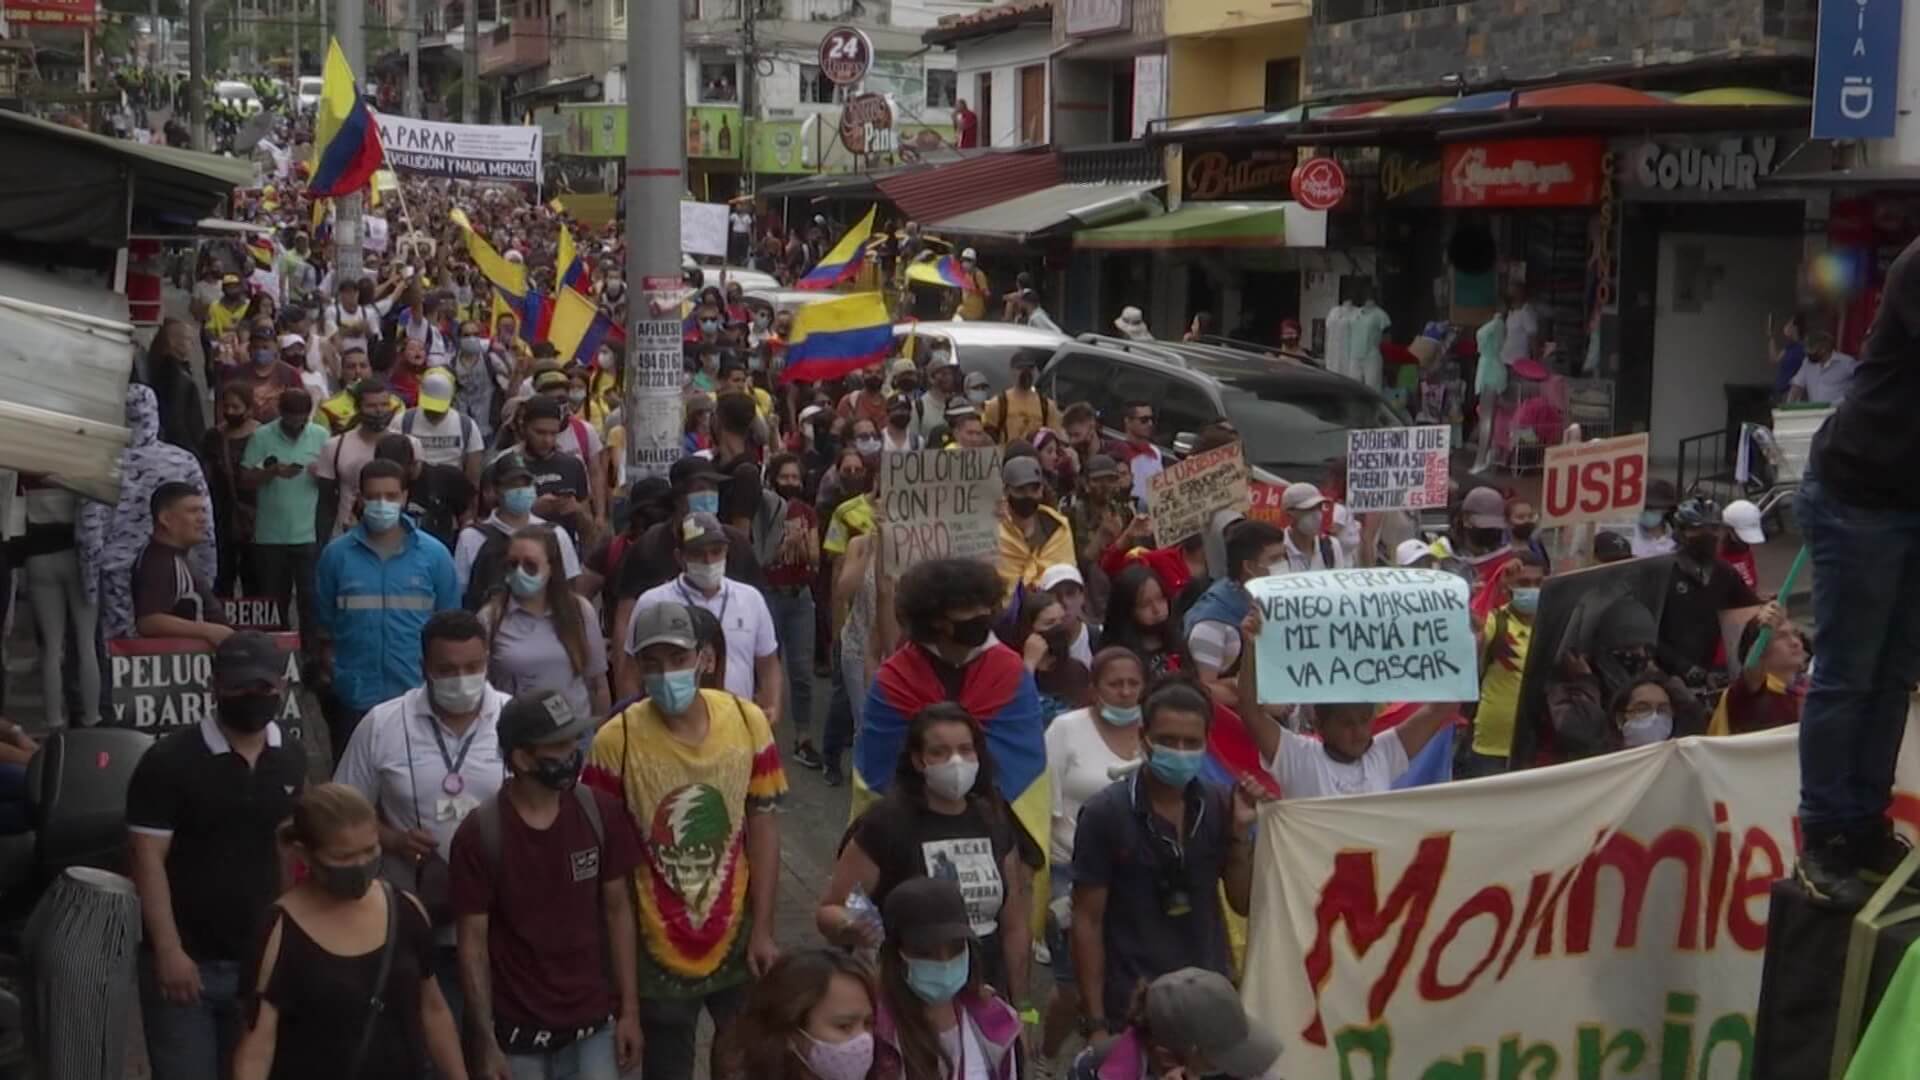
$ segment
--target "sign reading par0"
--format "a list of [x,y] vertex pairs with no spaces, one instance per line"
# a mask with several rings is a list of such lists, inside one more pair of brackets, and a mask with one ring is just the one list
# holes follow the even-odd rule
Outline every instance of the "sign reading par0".
[[485,181],[541,183],[542,130],[536,126],[450,124],[382,114],[374,114],[388,165],[397,171],[415,175]]

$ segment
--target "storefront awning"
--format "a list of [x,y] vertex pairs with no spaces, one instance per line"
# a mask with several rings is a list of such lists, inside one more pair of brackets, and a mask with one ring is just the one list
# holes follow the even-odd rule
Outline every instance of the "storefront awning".
[[1039,190],[1061,182],[1058,156],[1046,149],[986,153],[923,169],[880,177],[876,183],[881,193],[910,220],[925,222],[947,219]]
[[1082,231],[1074,236],[1074,247],[1091,250],[1168,250],[1284,247],[1286,243],[1288,207],[1287,203],[1199,203],[1156,217]]
[[1103,226],[1162,212],[1160,204],[1151,193],[1164,185],[1156,181],[1108,184],[1060,184],[1022,195],[1001,203],[928,223],[928,229],[938,233],[1022,242],[1078,228]]

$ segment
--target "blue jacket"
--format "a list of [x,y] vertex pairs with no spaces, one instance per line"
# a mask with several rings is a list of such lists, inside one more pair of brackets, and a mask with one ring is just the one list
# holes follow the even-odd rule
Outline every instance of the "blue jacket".
[[361,711],[423,685],[421,632],[433,613],[460,607],[452,557],[444,545],[403,515],[400,527],[406,531],[406,543],[396,555],[385,559],[371,546],[363,523],[327,544],[315,567],[315,619],[333,643],[333,688],[343,706]]
[[1244,586],[1230,578],[1223,577],[1215,580],[1186,613],[1183,624],[1184,635],[1190,636],[1200,622],[1219,622],[1227,624],[1237,631],[1251,608],[1251,597]]

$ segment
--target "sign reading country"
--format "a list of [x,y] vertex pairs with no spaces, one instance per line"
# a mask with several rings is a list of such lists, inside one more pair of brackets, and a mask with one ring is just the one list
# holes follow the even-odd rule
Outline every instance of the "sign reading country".
[[1819,4],[1811,135],[1820,139],[1892,138],[1899,106],[1897,98],[1903,0],[1850,0]]
[[542,130],[532,125],[473,125],[444,123],[376,113],[376,122],[388,165],[398,172],[455,179],[539,184],[542,180]]

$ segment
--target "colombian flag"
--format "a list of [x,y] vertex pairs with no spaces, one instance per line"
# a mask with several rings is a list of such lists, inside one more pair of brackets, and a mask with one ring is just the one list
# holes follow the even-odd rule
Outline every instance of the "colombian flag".
[[819,382],[836,379],[885,360],[893,341],[892,325],[883,297],[878,293],[860,293],[808,304],[796,312],[781,381]]
[[564,359],[589,365],[596,362],[600,346],[610,339],[613,328],[611,321],[601,314],[593,303],[578,291],[569,288],[560,290],[554,305],[547,337]]
[[955,256],[948,255],[932,260],[925,260],[913,263],[908,267],[907,278],[911,281],[970,291],[978,291],[975,282]]
[[578,258],[571,229],[563,222],[558,231],[555,281],[557,290],[576,290],[585,295],[589,284],[586,264]]
[[522,301],[529,293],[526,271],[523,266],[506,260],[473,226],[463,210],[456,208],[449,212],[449,218],[462,229],[470,256],[476,266],[497,288],[506,292],[515,301]]
[[854,276],[862,266],[874,240],[873,228],[877,205],[872,207],[860,223],[848,231],[828,254],[803,277],[794,284],[796,288],[808,290],[825,290],[840,284]]
[[317,111],[314,135],[314,165],[309,187],[310,194],[321,196],[341,196],[360,191],[385,161],[374,116],[358,93],[354,76],[336,39],[330,41],[324,69],[323,88]]

